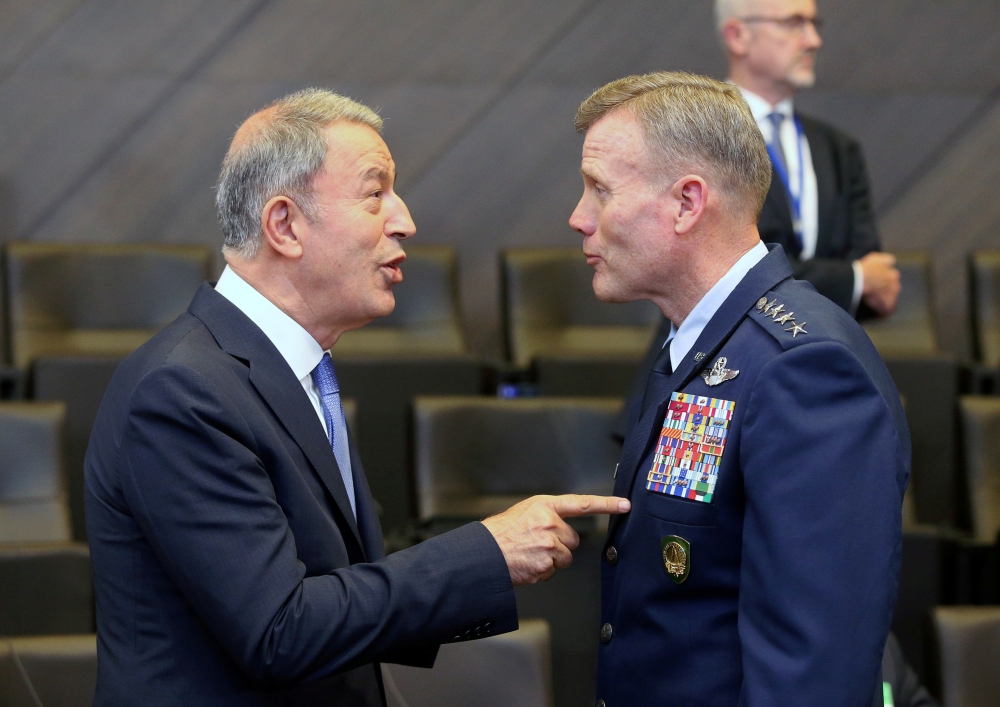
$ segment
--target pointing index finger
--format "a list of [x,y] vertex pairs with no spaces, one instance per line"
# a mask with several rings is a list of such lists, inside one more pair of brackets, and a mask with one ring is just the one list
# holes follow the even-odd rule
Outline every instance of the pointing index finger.
[[617,514],[629,512],[631,506],[630,501],[624,498],[609,496],[583,495],[567,494],[553,497],[552,507],[561,518],[595,514]]

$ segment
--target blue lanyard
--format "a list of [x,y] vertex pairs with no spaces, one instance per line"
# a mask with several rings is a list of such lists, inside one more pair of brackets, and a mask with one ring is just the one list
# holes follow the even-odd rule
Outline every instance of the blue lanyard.
[[790,187],[790,181],[787,166],[781,163],[776,154],[772,144],[776,140],[780,141],[780,134],[772,135],[772,141],[766,145],[772,163],[785,188],[792,210],[793,228],[801,243],[803,232],[803,226],[801,212],[801,201],[804,190],[804,170],[802,146],[803,132],[801,124],[797,116],[793,116],[793,123],[796,129],[796,143],[798,155],[797,195],[793,193]]

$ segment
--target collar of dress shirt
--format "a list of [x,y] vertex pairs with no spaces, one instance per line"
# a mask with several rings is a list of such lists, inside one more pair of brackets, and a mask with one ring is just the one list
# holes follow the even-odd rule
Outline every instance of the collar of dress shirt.
[[782,113],[786,119],[793,117],[794,106],[792,98],[788,98],[781,101],[775,105],[770,104],[767,100],[755,93],[737,85],[748,105],[755,120],[759,125],[764,124],[771,125],[768,117],[771,113],[776,111]]
[[322,359],[324,351],[312,336],[299,324],[251,286],[227,265],[214,289],[238,308],[257,326],[274,345],[293,371],[296,378],[300,380],[309,375]]
[[758,243],[740,258],[720,280],[709,290],[692,310],[679,328],[672,324],[670,336],[666,342],[670,347],[671,366],[673,370],[677,370],[680,363],[700,336],[705,327],[728,297],[750,270],[768,254],[768,248],[759,240]]

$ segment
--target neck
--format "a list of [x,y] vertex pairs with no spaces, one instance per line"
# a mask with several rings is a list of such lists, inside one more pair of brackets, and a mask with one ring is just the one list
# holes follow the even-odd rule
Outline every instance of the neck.
[[281,261],[267,262],[269,254],[263,249],[251,261],[227,253],[225,257],[228,266],[248,284],[307,331],[324,350],[329,350],[349,327],[337,327],[324,323],[318,312],[308,304],[309,300],[305,295],[293,276],[287,270],[287,264]]
[[724,238],[691,239],[699,245],[691,252],[674,261],[682,264],[682,270],[666,280],[670,283],[670,289],[652,298],[666,318],[678,328],[702,299],[729,271],[736,263],[760,241],[759,235],[755,224],[751,224],[739,233],[727,232]]
[[732,61],[730,65],[730,81],[736,85],[760,96],[773,106],[786,99],[792,98],[797,91],[786,83],[775,81],[761,76],[752,72],[744,65],[737,61]]

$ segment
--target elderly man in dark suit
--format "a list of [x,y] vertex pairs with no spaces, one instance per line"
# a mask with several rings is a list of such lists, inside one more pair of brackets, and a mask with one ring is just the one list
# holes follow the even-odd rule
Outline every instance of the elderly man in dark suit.
[[641,394],[630,403],[625,444],[616,474],[615,495],[631,498],[632,512],[611,518],[604,554],[597,706],[602,707],[780,705],[868,707],[881,691],[880,664],[894,605],[901,548],[901,504],[909,474],[910,440],[898,392],[871,342],[851,316],[793,275],[780,244],[763,245],[756,224],[772,175],[764,140],[736,86],[689,74],[661,73],[625,78],[602,87],[581,105],[575,123],[584,136],[582,166],[585,191],[569,222],[583,237],[583,251],[594,270],[593,287],[598,298],[612,303],[651,299],[672,325]]
[[86,459],[86,508],[97,598],[98,650],[96,705],[384,705],[379,661],[432,665],[439,643],[509,632],[518,626],[512,585],[534,582],[569,564],[578,538],[562,516],[628,509],[627,501],[588,496],[540,497],[385,558],[381,531],[364,473],[347,431],[330,350],[342,333],[393,311],[392,286],[402,280],[403,241],[416,231],[405,205],[394,191],[395,164],[379,133],[381,121],[369,108],[327,91],[309,90],[288,96],[251,117],[240,127],[225,159],[217,197],[228,265],[215,288],[204,284],[185,313],[119,366],[101,406]]

